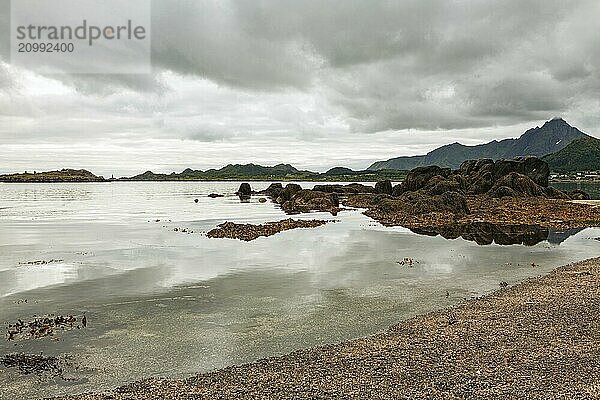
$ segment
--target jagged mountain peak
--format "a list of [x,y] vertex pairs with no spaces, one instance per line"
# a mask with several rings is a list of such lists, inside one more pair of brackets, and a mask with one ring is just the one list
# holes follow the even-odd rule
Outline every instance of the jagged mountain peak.
[[484,158],[500,159],[531,155],[541,157],[561,150],[574,140],[589,136],[572,126],[561,117],[555,117],[542,125],[528,130],[517,139],[504,139],[499,141],[495,140],[484,144],[473,146],[467,146],[456,142],[438,148],[422,156],[404,157],[398,157],[383,161],[376,162],[370,166],[368,170],[394,169],[409,170],[419,166],[430,165],[457,168],[464,161],[469,159]]

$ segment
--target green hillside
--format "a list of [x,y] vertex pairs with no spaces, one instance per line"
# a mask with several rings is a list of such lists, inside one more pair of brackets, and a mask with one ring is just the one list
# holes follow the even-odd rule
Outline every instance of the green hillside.
[[552,171],[561,172],[590,171],[600,171],[600,139],[592,137],[586,137],[572,142],[563,149],[555,153],[542,157],[548,163]]

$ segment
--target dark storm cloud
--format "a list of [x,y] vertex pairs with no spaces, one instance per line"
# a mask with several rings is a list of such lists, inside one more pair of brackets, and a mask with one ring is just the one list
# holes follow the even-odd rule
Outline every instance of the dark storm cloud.
[[154,62],[157,67],[206,78],[229,85],[260,90],[280,90],[289,86],[308,91],[315,87],[322,88],[333,102],[345,106],[355,130],[375,130],[417,128],[453,128],[516,123],[568,112],[574,96],[583,91],[588,93],[599,86],[597,63],[600,46],[592,28],[597,23],[588,16],[600,15],[600,8],[595,1],[566,2],[553,0],[460,1],[433,0],[383,1],[295,1],[265,0],[260,2],[240,1],[208,2],[183,1],[174,6],[172,2],[154,1]]

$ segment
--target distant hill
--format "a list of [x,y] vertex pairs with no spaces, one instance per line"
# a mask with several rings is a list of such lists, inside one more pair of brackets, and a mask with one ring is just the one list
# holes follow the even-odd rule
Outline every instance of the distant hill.
[[128,178],[122,178],[122,180],[150,180],[154,181],[159,180],[231,180],[243,179],[251,177],[255,179],[267,179],[265,180],[281,179],[292,176],[296,176],[301,177],[315,174],[309,171],[301,171],[288,164],[279,164],[272,167],[267,167],[254,164],[230,164],[220,169],[210,169],[205,171],[199,170],[186,169],[180,173],[162,174],[156,174],[150,171],[146,171],[145,173]]
[[425,155],[419,156],[408,156],[393,158],[386,161],[379,161],[372,164],[368,169],[373,170],[390,169],[409,170],[419,166],[434,165],[445,167],[458,168],[463,161],[470,159],[478,159],[483,158],[500,159],[504,158],[511,159],[518,156],[532,155],[541,157],[561,150],[575,140],[583,138],[590,138],[590,136],[573,127],[561,118],[556,118],[546,122],[543,126],[530,129],[517,139],[507,139],[474,146],[468,146],[458,143],[449,144],[436,149]]
[[590,171],[600,171],[600,139],[592,137],[585,137],[571,142],[568,146],[558,152],[542,157],[548,163],[552,171],[561,172]]
[[186,169],[180,173],[158,174],[148,171],[132,177],[119,179],[123,180],[146,181],[168,181],[191,180],[201,181],[220,180],[281,180],[288,181],[292,180],[303,181],[375,181],[384,179],[399,180],[404,178],[405,173],[401,171],[387,170],[371,171],[367,170],[357,171],[343,167],[335,167],[324,173],[315,172],[304,170],[299,170],[288,164],[280,164],[270,167],[253,164],[230,164],[220,169],[198,170]]
[[90,172],[83,169],[79,170],[67,169],[63,169],[59,171],[51,171],[36,173],[38,172],[29,173],[29,172],[14,174],[0,175],[0,182],[13,183],[29,183],[64,182],[102,182],[106,180],[101,176],[97,176]]

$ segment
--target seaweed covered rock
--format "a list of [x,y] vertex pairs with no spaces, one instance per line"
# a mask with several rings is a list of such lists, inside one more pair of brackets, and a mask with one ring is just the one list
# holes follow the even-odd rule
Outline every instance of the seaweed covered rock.
[[[543,188],[537,184],[529,177],[516,172],[512,172],[498,179],[493,187],[488,193],[491,197],[503,197],[509,193],[512,193],[511,197],[529,197],[542,196],[545,194]],[[506,188],[511,189],[512,192],[507,191]]]
[[419,167],[414,169],[409,172],[401,187],[401,194],[405,192],[410,192],[419,190],[423,188],[427,185],[431,178],[438,176],[445,178],[449,176],[451,172],[450,168],[441,168],[437,166],[428,166],[426,167]]
[[384,180],[382,181],[378,181],[375,185],[375,193],[379,194],[383,194],[392,195],[393,188],[390,180]]
[[447,192],[465,193],[471,195],[480,195],[485,194],[495,197],[522,197],[541,196],[555,198],[566,198],[565,194],[553,189],[548,190],[549,168],[546,162],[536,157],[520,157],[515,159],[494,161],[490,159],[470,160],[463,162],[458,170],[451,172],[447,169],[434,166],[417,168],[411,171],[401,186],[396,186],[393,190],[393,196],[400,196],[404,193],[425,189],[430,195],[440,195]]
[[436,176],[431,179],[425,187],[425,189],[429,194],[434,195],[440,195],[446,192],[462,192],[461,185],[457,180],[453,179],[446,179],[440,176]]
[[348,185],[334,184],[329,184],[315,185],[313,190],[328,193],[348,194],[371,193],[375,193],[375,189],[373,187],[357,183],[353,183]]
[[407,192],[397,198],[393,198],[388,200],[384,199],[380,199],[377,207],[381,208],[385,211],[397,211],[406,213],[412,215],[420,215],[435,212],[449,212],[458,215],[470,214],[466,199],[463,195],[457,192],[446,192],[440,195],[431,195],[425,191]]
[[325,211],[336,215],[339,210],[339,201],[338,196],[334,193],[329,193],[311,190],[300,190],[293,195],[290,200],[287,201],[282,204],[282,209],[288,213],[301,213],[313,211]]
[[292,198],[294,194],[302,190],[301,185],[291,183],[286,185],[279,195],[276,200],[277,203],[282,204],[283,204],[288,201]]
[[261,194],[263,194],[271,197],[276,199],[281,193],[284,189],[281,183],[271,183],[268,188],[262,191]]
[[511,160],[499,160],[494,163],[493,170],[493,174],[494,180],[497,180],[512,173],[516,173],[524,175],[528,177],[539,186],[547,187],[550,173],[548,164],[544,161],[536,157],[528,156],[530,157],[521,157]]

